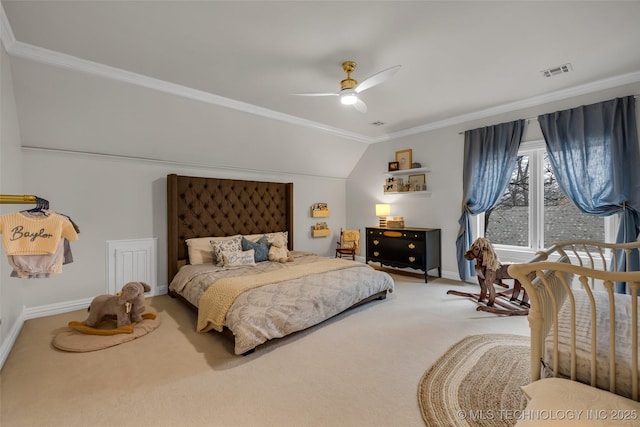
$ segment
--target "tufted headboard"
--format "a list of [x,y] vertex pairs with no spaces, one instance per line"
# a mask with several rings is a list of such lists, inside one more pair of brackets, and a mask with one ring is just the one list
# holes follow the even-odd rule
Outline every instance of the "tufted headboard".
[[170,283],[180,267],[188,263],[188,253],[185,239],[197,237],[242,235],[282,231],[288,231],[289,249],[293,250],[293,183],[267,182],[183,176],[171,174],[167,176],[168,268],[168,282]]

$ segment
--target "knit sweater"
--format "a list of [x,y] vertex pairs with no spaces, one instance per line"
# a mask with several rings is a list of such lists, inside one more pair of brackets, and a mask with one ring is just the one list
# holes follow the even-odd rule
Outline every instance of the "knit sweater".
[[50,254],[55,253],[61,238],[66,238],[70,241],[74,241],[79,238],[73,226],[67,217],[51,212],[47,216],[37,217],[26,216],[19,212],[15,212],[0,216],[0,233],[2,233],[2,241],[7,255],[27,255]]

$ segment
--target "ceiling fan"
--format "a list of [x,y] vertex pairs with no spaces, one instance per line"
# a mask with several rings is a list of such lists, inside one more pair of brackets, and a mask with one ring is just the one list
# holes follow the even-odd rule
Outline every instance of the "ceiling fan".
[[395,74],[401,66],[397,65],[384,70],[370,76],[359,84],[356,80],[351,78],[351,73],[355,70],[357,63],[353,61],[346,61],[342,63],[343,70],[347,74],[347,78],[341,81],[340,85],[341,91],[333,93],[310,92],[298,93],[292,93],[292,95],[307,96],[340,96],[340,102],[344,105],[353,105],[355,109],[363,113],[367,112],[367,105],[358,97],[359,93],[371,88],[383,82]]

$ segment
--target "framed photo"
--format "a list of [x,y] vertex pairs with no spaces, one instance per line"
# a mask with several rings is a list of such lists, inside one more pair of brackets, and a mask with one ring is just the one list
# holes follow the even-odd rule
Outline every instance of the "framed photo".
[[412,165],[412,149],[407,149],[405,150],[397,151],[395,154],[396,160],[399,164],[399,170],[411,169]]
[[409,191],[425,191],[426,189],[426,175],[424,174],[417,174],[415,175],[409,175],[408,179],[409,185]]
[[399,162],[395,161],[393,162],[389,162],[388,165],[388,171],[395,171],[399,170]]

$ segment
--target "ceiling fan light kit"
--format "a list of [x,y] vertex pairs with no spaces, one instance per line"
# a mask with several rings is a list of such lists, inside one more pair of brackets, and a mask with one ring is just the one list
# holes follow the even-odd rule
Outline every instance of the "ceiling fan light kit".
[[358,101],[358,97],[356,93],[353,89],[343,89],[340,93],[340,100],[343,105],[352,105],[357,103]]
[[336,93],[320,93],[316,92],[300,93],[293,93],[293,95],[308,96],[340,96],[340,101],[342,105],[353,105],[356,110],[363,113],[367,113],[367,106],[357,95],[361,92],[377,85],[389,78],[399,70],[400,64],[377,73],[369,77],[359,84],[357,80],[351,78],[351,73],[355,70],[357,63],[353,61],[346,61],[341,64],[343,69],[348,77],[340,82],[340,92]]

